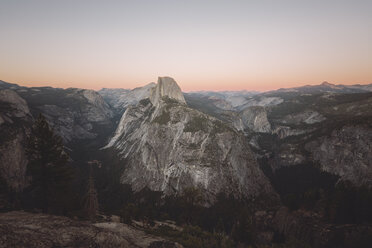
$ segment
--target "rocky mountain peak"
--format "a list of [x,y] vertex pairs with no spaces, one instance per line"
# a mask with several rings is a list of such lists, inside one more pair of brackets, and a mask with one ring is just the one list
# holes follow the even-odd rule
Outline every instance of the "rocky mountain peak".
[[268,180],[260,169],[254,156],[243,135],[214,117],[208,115],[188,107],[177,83],[172,78],[159,78],[158,83],[151,93],[151,98],[142,100],[137,105],[128,107],[122,117],[114,135],[104,149],[113,149],[125,163],[123,165],[124,171],[120,178],[121,183],[130,185],[133,191],[138,192],[145,188],[155,191],[159,191],[166,195],[178,195],[188,188],[197,188],[203,196],[203,203],[207,205],[214,203],[219,193],[239,199],[268,199],[275,202],[277,197]]
[[170,77],[159,77],[158,80],[156,87],[152,88],[152,90],[150,94],[150,99],[151,103],[155,106],[158,106],[161,99],[166,96],[172,99],[176,100],[181,103],[186,104],[186,102],[183,94],[180,88],[174,79]]
[[326,81],[325,81],[320,85],[323,86],[334,86],[334,84],[329,83]]

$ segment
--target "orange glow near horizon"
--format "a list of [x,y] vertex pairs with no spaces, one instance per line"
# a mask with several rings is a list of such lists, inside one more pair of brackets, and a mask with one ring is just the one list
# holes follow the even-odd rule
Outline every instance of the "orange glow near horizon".
[[[186,92],[199,91],[238,91],[242,90],[253,91],[259,91],[261,92],[279,89],[280,88],[287,88],[298,87],[306,85],[318,85],[325,81],[334,84],[352,85],[355,84],[369,84],[372,80],[368,82],[362,81],[352,81],[352,83],[344,80],[336,80],[334,81],[326,80],[287,82],[286,81],[273,83],[269,81],[257,82],[249,82],[249,80],[236,81],[226,80],[216,80],[212,82],[208,82],[196,80],[184,80],[173,77],[181,87],[182,91]],[[141,87],[149,83],[158,81],[156,76],[153,80],[145,80],[142,82],[123,80],[119,82],[108,82],[102,83],[104,81],[77,81],[63,82],[57,80],[53,81],[44,80],[40,82],[23,80],[10,79],[8,80],[0,79],[6,82],[15,83],[21,86],[32,87],[41,87],[48,86],[58,88],[81,88],[97,90],[104,88],[114,88],[133,89],[137,87]]]

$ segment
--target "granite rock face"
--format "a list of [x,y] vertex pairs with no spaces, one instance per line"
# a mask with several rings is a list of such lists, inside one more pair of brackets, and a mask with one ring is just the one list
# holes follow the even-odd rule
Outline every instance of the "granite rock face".
[[[114,113],[112,107],[106,103],[100,94],[92,90],[72,88],[64,89],[48,87],[34,87],[30,88],[8,83],[0,82],[1,99],[7,100],[13,106],[18,106],[12,112],[13,115],[20,115],[20,117],[30,114],[36,118],[40,112],[44,115],[57,134],[61,136],[66,144],[74,140],[91,140],[100,136],[113,126]],[[19,95],[18,99],[14,94]],[[1,108],[0,113],[4,111]]]
[[372,176],[370,171],[371,159],[367,152],[372,150],[371,145],[372,95],[369,91],[370,85],[361,85],[347,86],[324,83],[320,85],[285,89],[246,96],[246,102],[241,106],[225,108],[216,103],[217,99],[226,99],[216,94],[207,97],[200,93],[186,94],[187,103],[194,108],[218,118],[236,129],[244,132],[262,167],[270,167],[271,172],[275,173],[282,168],[290,167],[295,170],[295,166],[309,165],[338,176],[345,180],[350,181],[355,185],[371,185]]
[[173,99],[180,103],[186,104],[186,102],[182,92],[180,88],[174,79],[169,77],[160,77],[159,76],[157,85],[152,90],[150,94],[150,99],[151,103],[155,106],[158,106],[161,99],[166,96],[167,97],[171,99]]
[[8,89],[3,89],[5,90],[0,90],[0,101],[5,102],[9,104],[13,111],[7,114],[14,116],[15,117],[25,117],[25,116],[30,114],[30,111],[27,104],[25,100],[18,95],[15,91]]
[[267,118],[267,115],[264,107],[258,106],[252,106],[254,107],[249,107],[240,112],[240,117],[244,125],[244,127],[254,132],[265,133],[270,133],[271,131],[271,126]]
[[156,85],[155,83],[150,83],[146,85],[145,86],[136,88],[131,90],[127,89],[116,89],[104,88],[98,91],[99,94],[102,95],[105,100],[118,112],[122,114],[128,106],[132,105],[136,105],[139,101],[145,98],[148,98],[152,90]]
[[372,186],[372,131],[370,127],[366,126],[345,126],[342,128],[334,131],[328,136],[322,137],[307,144],[306,149],[311,152],[314,160],[319,162],[322,169],[323,170],[341,177],[340,179],[352,182],[355,185],[361,186],[362,185]]
[[204,91],[188,93],[185,95],[189,98],[196,99],[202,99],[210,104],[216,108],[223,110],[234,111],[240,111],[248,107],[253,106],[270,106],[279,104],[284,101],[279,97],[269,97],[262,95],[258,92],[252,91],[244,91],[226,91],[218,92]]
[[[99,135],[99,131],[98,127],[109,127],[112,123],[112,119],[114,114],[110,107],[97,92],[90,90],[69,88],[58,93],[62,95],[60,101],[61,102],[53,101],[45,101],[41,104],[35,106],[37,110],[43,113],[46,117],[50,124],[63,139],[67,143],[75,139],[81,140],[86,139],[94,139]],[[53,92],[46,92],[43,94],[53,96]]]
[[25,100],[12,90],[6,89],[0,91],[0,170],[0,176],[11,190],[18,192],[23,190],[27,183],[26,176],[26,170],[27,160],[24,148],[28,131],[32,123],[32,117],[28,106]]
[[[143,100],[136,106],[129,107],[124,113],[114,136],[106,147],[115,149],[128,163],[121,178],[122,183],[130,184],[133,190],[138,191],[146,187],[155,191],[161,191],[166,195],[175,195],[190,187],[195,187],[200,189],[204,197],[206,204],[213,203],[217,194],[222,193],[233,196],[238,199],[247,198],[252,200],[261,196],[266,196],[272,199],[276,199],[276,195],[273,191],[269,182],[260,169],[243,135],[215,118],[190,108],[186,106],[178,86],[173,83],[166,84],[159,79],[160,86],[154,91],[157,96],[152,98],[156,106],[148,99]],[[166,93],[170,92],[171,98]],[[167,89],[168,84],[172,88]]]

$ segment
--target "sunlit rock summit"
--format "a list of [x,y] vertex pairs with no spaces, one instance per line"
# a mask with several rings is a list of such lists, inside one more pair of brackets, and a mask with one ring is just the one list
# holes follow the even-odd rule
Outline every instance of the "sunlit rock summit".
[[166,195],[177,195],[187,188],[192,187],[200,189],[207,204],[215,201],[217,194],[221,193],[232,196],[238,199],[248,198],[252,200],[263,195],[268,196],[272,199],[276,197],[268,180],[260,169],[243,135],[215,118],[191,108],[187,106],[181,90],[175,81],[171,78],[159,78],[158,83],[151,93],[148,99],[143,99],[135,106],[128,107],[122,117],[114,136],[105,148],[113,148],[126,162],[125,169],[121,177],[121,183],[130,184],[134,191],[139,191],[146,187],[155,191],[161,191]]
[[180,88],[174,79],[169,77],[159,77],[158,80],[156,87],[152,88],[151,94],[150,95],[150,99],[151,103],[155,106],[158,106],[160,101],[163,97],[167,97],[171,99],[173,99],[179,102],[179,103],[183,103],[186,104],[186,102],[182,92]]

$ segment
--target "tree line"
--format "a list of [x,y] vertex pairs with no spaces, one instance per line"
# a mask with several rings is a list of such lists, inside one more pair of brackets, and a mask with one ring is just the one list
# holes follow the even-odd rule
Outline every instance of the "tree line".
[[76,168],[72,165],[71,160],[63,144],[61,137],[57,135],[44,116],[41,113],[34,122],[28,136],[25,148],[28,161],[26,174],[27,182],[25,189],[21,192],[16,192],[7,186],[3,179],[0,180],[0,203],[3,199],[2,210],[4,211],[18,209],[22,209],[62,215],[68,215],[79,210],[81,216],[90,218],[98,212],[98,201],[95,193],[94,180],[90,173],[86,187],[86,194],[83,196],[76,191]]

